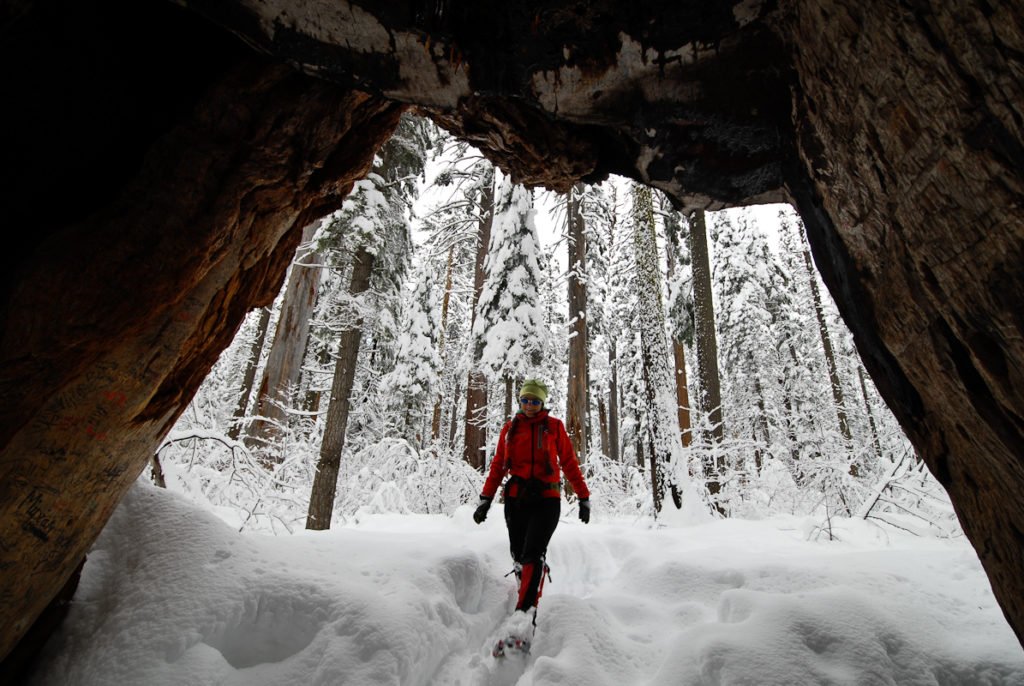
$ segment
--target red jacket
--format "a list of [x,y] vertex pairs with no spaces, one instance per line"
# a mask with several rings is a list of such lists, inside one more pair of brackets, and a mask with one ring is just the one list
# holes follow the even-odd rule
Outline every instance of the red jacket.
[[[571,443],[562,422],[556,418],[548,416],[548,410],[543,410],[531,419],[524,414],[519,412],[514,420],[517,426],[510,439],[508,433],[513,422],[507,422],[501,432],[496,452],[482,492],[483,497],[493,498],[507,472],[526,480],[533,478],[551,486],[541,491],[544,497],[559,497],[560,465],[579,498],[589,498],[590,493],[585,483]],[[515,484],[511,484],[508,497],[516,497]]]

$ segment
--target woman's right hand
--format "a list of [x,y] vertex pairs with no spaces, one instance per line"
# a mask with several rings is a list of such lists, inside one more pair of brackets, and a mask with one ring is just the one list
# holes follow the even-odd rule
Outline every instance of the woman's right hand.
[[474,521],[478,524],[482,523],[486,518],[492,499],[481,495],[480,501],[473,515]]

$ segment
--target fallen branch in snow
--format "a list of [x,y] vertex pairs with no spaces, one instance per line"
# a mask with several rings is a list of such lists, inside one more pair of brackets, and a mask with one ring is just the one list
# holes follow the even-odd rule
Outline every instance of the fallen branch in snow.
[[168,434],[154,453],[157,455],[166,448],[177,443],[181,443],[190,440],[213,440],[219,442],[229,449],[233,451],[237,449],[248,455],[248,451],[241,441],[234,440],[218,432],[197,429],[178,432],[173,431]]
[[[932,493],[928,491],[929,478],[920,465],[916,467],[908,460],[914,454],[909,452],[904,454],[873,487],[869,496],[860,507],[857,516],[862,519],[876,521],[922,537],[928,532],[938,530],[944,537],[957,536],[956,518],[950,503],[942,497],[937,485]],[[907,516],[924,522],[929,527],[925,530],[916,529],[910,522],[898,523],[886,515],[886,511],[893,514]]]
[[887,476],[881,479],[872,490],[872,494],[865,500],[856,516],[861,519],[867,519],[871,512],[878,503],[886,488],[888,488],[892,482],[896,480],[896,476],[906,459],[906,452],[887,474]]

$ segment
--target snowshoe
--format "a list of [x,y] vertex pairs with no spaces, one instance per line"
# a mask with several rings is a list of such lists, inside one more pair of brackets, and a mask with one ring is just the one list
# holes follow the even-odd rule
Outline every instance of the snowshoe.
[[492,649],[492,657],[499,658],[514,654],[525,654],[529,652],[535,629],[536,608],[531,612],[516,611],[505,621],[498,634],[501,638],[497,642]]
[[527,637],[509,636],[498,641],[492,651],[492,657],[497,658],[502,658],[514,653],[524,654],[529,653],[530,647],[530,641]]

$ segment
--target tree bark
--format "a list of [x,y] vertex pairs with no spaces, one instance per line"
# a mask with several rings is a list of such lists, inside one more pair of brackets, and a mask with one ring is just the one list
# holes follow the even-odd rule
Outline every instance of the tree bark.
[[[755,373],[753,377],[754,393],[757,401],[758,413],[753,434],[755,449],[755,466],[757,473],[761,472],[763,461],[761,445],[769,446],[771,442],[769,425],[767,417],[763,390],[759,376]],[[751,370],[755,372],[752,352],[748,350],[747,355]]]
[[[695,211],[691,217],[689,234],[694,284],[694,300],[698,370],[700,381],[700,410],[707,415],[711,428],[709,434],[704,437],[704,442],[708,445],[721,442],[724,432],[722,414],[717,342],[715,328],[708,246],[704,211]],[[713,463],[706,458],[704,466],[708,491],[715,498],[721,491],[720,477],[725,467],[724,457],[719,456]]]
[[[442,361],[442,366],[438,373],[444,375],[444,362],[446,353],[445,346],[450,299],[453,281],[454,261],[454,243],[449,249],[446,268],[445,290],[443,295],[439,339],[439,355]],[[431,437],[434,442],[440,439],[443,397],[439,395],[435,402],[431,423]]]
[[513,413],[513,396],[514,390],[513,385],[513,381],[510,377],[506,377],[504,380],[505,393],[504,391],[504,408],[503,416],[506,422],[512,419]]
[[259,321],[257,327],[257,335],[250,349],[237,405],[233,415],[233,421],[226,434],[233,440],[237,440],[241,429],[242,421],[246,413],[255,378],[256,370],[268,330],[271,313],[269,307],[262,307]]
[[858,375],[865,405],[865,408],[871,434],[873,447],[877,458],[882,459],[882,451],[875,421],[869,399],[863,367],[858,364]]
[[587,380],[588,358],[586,259],[585,225],[582,213],[582,198],[585,188],[582,183],[577,183],[566,196],[568,267],[569,354],[568,367],[566,429],[579,460],[584,460],[588,450],[587,422],[588,394]]
[[[676,455],[681,454],[681,437],[678,431],[678,405],[672,401],[677,389],[669,363],[670,348],[666,334],[666,322],[662,300],[662,286],[651,189],[644,186],[634,185],[633,192],[634,245],[638,286],[637,298],[638,324],[640,336],[648,446],[655,511],[660,513],[665,491],[666,481],[663,471]],[[681,501],[675,484],[671,483],[674,502],[681,507]]]
[[[692,434],[684,343],[674,334],[671,338],[675,375],[677,414],[682,444],[684,448],[691,444]],[[670,300],[672,295],[671,286],[676,269],[676,259],[675,250],[669,245],[666,250],[667,266],[667,276],[669,287]]]
[[[362,333],[362,317],[358,316],[355,325],[343,332],[340,337],[337,358],[321,448],[310,499],[306,528],[316,530],[330,529],[342,453],[344,447],[350,403]],[[368,289],[374,261],[374,255],[361,246],[353,257],[353,267],[349,292],[354,298]]]
[[[242,45],[181,8],[213,17],[255,49],[333,84],[423,105],[522,181],[567,190],[576,180],[620,172],[664,189],[689,210],[791,199],[807,222],[815,259],[876,385],[953,503],[1018,637],[1024,640],[1024,559],[1021,554],[1024,429],[1024,339],[1019,315],[1024,291],[1022,200],[1022,59],[1019,3],[802,0],[781,3],[657,4],[555,3],[542,15],[498,3],[445,3],[446,12],[393,11],[388,3],[341,3],[353,11],[294,12],[296,5],[213,0],[178,0],[178,4],[23,1],[4,17],[3,49],[14,102],[3,146],[8,162],[3,205],[10,226],[29,226],[0,257],[0,306],[7,329],[0,352],[0,371],[7,411],[0,425],[0,520],[10,583],[0,594],[0,654],[82,558],[111,507],[130,485],[247,312],[279,288],[281,271],[273,246],[293,247],[303,223],[329,208],[365,170],[384,128],[364,125],[384,110],[361,94],[335,101],[289,78],[267,88],[268,59],[235,60]],[[92,394],[109,391],[117,404],[86,439],[69,436],[68,427],[97,408]],[[41,540],[24,514],[70,502],[70,514]],[[234,90],[227,107],[209,106],[226,85]],[[339,130],[360,131],[339,145],[324,140]]]
[[[483,471],[486,464],[486,457],[483,453],[486,445],[487,393],[487,378],[475,368],[482,354],[482,345],[477,345],[473,352],[473,359],[467,385],[464,454],[465,461],[476,469]],[[494,215],[494,179],[492,175],[489,182],[485,184],[480,200],[481,216],[478,226],[478,239],[474,278],[473,314],[471,318],[470,332],[475,322],[477,307],[485,279],[484,264],[487,254]]]
[[19,122],[4,128],[5,182],[1,184],[8,226],[32,226],[32,231],[7,232],[14,243],[0,257],[0,396],[5,410],[0,429],[0,658],[10,650],[71,575],[251,310],[274,301],[306,224],[338,206],[353,184],[369,170],[375,149],[390,135],[404,106],[304,76],[253,52],[200,17],[167,3],[93,2],[20,4],[16,22],[5,12],[0,49],[9,65],[16,49],[18,68],[4,71]]
[[621,459],[621,449],[619,433],[619,398],[617,356],[617,344],[613,337],[609,345],[609,361],[610,373],[608,393],[608,431],[609,457],[616,462]]
[[[249,447],[268,448],[288,422],[287,408],[294,401],[307,344],[311,314],[319,291],[321,259],[312,246],[312,240],[321,223],[319,219],[303,228],[302,242],[293,262],[282,302],[281,311],[259,389],[255,410],[256,417],[248,429],[246,443]],[[279,463],[283,458],[276,454],[272,459]]]
[[603,395],[599,393],[597,401],[600,431],[600,442],[601,454],[610,458],[610,449],[608,437],[609,435],[608,428],[608,416],[606,403]]

